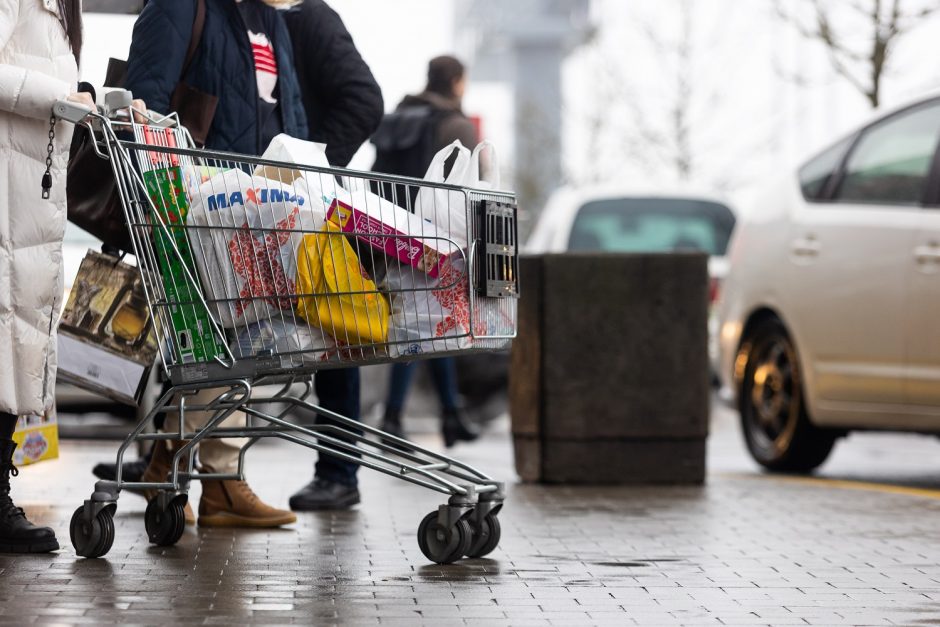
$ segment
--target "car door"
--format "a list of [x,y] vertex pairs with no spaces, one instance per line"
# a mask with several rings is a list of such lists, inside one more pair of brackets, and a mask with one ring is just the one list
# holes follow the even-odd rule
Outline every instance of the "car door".
[[865,411],[864,404],[893,405],[905,403],[907,305],[910,299],[911,252],[919,229],[927,181],[940,130],[940,102],[931,102],[906,109],[870,125],[857,136],[840,169],[819,198],[800,207],[790,225],[790,301],[798,348],[811,372],[817,412],[825,421],[827,412],[850,409]]
[[928,205],[922,211],[919,230],[912,253],[911,292],[909,315],[908,357],[909,361],[907,384],[908,401],[920,410],[940,416],[940,150],[935,160]]

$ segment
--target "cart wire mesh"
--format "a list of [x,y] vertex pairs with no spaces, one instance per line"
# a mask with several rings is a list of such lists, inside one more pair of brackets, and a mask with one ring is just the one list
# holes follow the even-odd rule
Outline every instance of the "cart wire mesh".
[[184,129],[156,125],[124,124],[129,131],[106,140],[145,287],[165,369],[175,384],[303,371],[505,349],[516,334],[518,283],[518,254],[515,199],[511,193],[333,168],[324,163],[308,165],[195,149]]

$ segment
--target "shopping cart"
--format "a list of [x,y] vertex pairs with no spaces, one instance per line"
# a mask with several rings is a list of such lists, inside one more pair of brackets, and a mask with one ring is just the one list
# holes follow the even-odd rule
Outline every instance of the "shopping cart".
[[[181,537],[190,480],[243,479],[245,453],[262,438],[280,438],[447,495],[447,502],[423,518],[418,527],[418,545],[428,559],[438,563],[488,555],[500,540],[499,513],[505,498],[503,484],[465,463],[332,412],[309,401],[314,373],[319,370],[505,349],[515,335],[518,292],[516,210],[513,194],[196,149],[175,115],[138,124],[129,116],[130,94],[109,94],[109,106],[92,113],[65,101],[55,104],[55,115],[95,132],[97,154],[110,161],[129,228],[165,375],[170,386],[117,450],[117,480],[96,482],[93,494],[74,512],[70,527],[71,542],[79,555],[91,558],[106,555],[114,542],[114,514],[123,488],[153,491],[144,517],[150,543],[173,546]],[[170,472],[163,483],[123,481],[120,470],[125,451],[135,442],[176,440]],[[200,471],[195,456],[199,442],[209,438],[245,438],[235,474]],[[144,433],[148,424],[159,412],[178,417],[179,428],[169,433]],[[306,426],[290,421],[296,409],[328,416],[333,424]],[[202,428],[186,428],[186,412],[205,411],[212,415]],[[243,426],[222,426],[238,412],[246,416]]]

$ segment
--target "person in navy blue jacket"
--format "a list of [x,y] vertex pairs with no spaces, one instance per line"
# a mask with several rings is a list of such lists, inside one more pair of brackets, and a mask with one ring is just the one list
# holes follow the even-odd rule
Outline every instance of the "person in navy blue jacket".
[[[205,0],[205,18],[203,32],[189,66],[184,68],[196,18],[197,0],[149,0],[135,23],[124,86],[157,113],[170,113],[173,94],[179,83],[217,98],[216,109],[204,141],[207,149],[260,156],[274,137],[282,132],[301,139],[309,136],[304,105],[294,66],[292,44],[279,7],[292,4],[283,0]],[[296,522],[296,514],[265,505],[242,480],[203,480],[198,522],[200,526],[251,527],[273,527]],[[199,459],[203,472],[235,474],[242,440],[208,439],[200,444]],[[160,441],[156,444],[141,479],[146,482],[163,482],[171,467],[173,446]],[[212,416],[211,412],[189,412],[186,417],[186,431],[198,429]],[[209,389],[198,393],[189,403],[207,404],[222,391]],[[244,415],[237,411],[223,426],[244,426]],[[172,433],[179,416],[167,414],[165,429]],[[194,522],[195,517],[187,504],[187,522]],[[124,472],[124,477],[132,480],[134,472]]]
[[283,4],[272,0],[267,3],[257,0],[205,0],[206,16],[202,37],[186,75],[182,76],[196,13],[196,0],[149,0],[135,24],[124,86],[156,112],[169,114],[171,97],[179,82],[218,98],[218,103],[205,144],[205,148],[249,155],[261,155],[274,135],[283,132],[298,138],[307,138],[309,133],[303,101],[295,71],[290,37],[281,15],[272,5]]

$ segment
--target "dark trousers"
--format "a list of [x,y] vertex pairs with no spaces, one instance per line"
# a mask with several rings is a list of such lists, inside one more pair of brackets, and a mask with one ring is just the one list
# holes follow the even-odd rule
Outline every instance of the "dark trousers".
[[[458,394],[456,378],[456,363],[453,357],[431,359],[426,362],[443,412],[456,410],[458,405]],[[398,413],[402,410],[413,375],[418,362],[404,363],[400,362],[394,364],[392,368],[387,402],[386,407],[388,411]]]
[[17,416],[11,414],[0,412],[0,440],[11,440],[17,423]]
[[[315,391],[321,407],[354,420],[360,420],[360,373],[358,368],[348,368],[344,369],[326,370],[314,374]],[[315,466],[316,477],[352,486],[357,485],[358,464],[339,459],[331,455],[321,454]],[[316,424],[337,424],[333,420],[326,416],[317,413]]]

